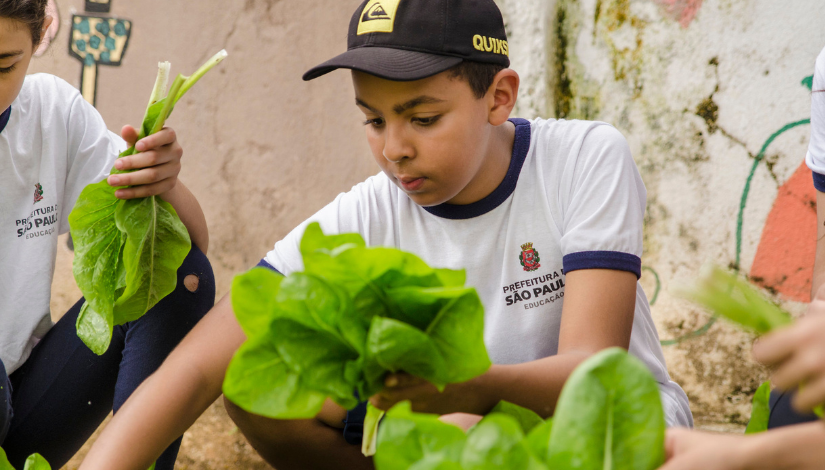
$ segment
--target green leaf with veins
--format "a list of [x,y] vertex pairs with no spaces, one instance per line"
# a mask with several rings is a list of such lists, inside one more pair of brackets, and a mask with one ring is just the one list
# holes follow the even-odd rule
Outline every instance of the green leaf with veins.
[[768,430],[768,425],[770,414],[770,393],[771,391],[770,382],[764,382],[757,390],[754,395],[752,403],[752,413],[746,429],[745,434],[750,434],[763,432]]
[[[78,335],[91,350],[100,355],[108,349],[114,326],[138,319],[176,287],[177,277],[176,273],[190,249],[191,243],[188,232],[171,205],[156,196],[125,201],[115,198],[115,189],[105,180],[88,185],[80,194],[68,218],[75,249],[73,273],[86,302],[77,320]],[[139,132],[139,139],[157,132],[161,129],[176,103],[191,86],[209,70],[226,57],[225,51],[221,51],[190,77],[177,76],[167,97],[159,96],[166,87],[169,64],[160,64],[158,77]],[[135,148],[131,147],[122,153],[120,157],[135,154]],[[113,174],[131,172],[112,169]]]

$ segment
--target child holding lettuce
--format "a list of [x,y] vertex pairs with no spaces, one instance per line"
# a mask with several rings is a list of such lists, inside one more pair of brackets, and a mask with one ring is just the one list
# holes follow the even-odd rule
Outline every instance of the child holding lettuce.
[[[214,283],[210,265],[204,254],[209,241],[204,216],[194,196],[178,181],[182,149],[170,128],[137,142],[138,154],[115,161],[127,142],[108,131],[100,115],[73,87],[56,77],[43,74],[25,76],[32,56],[52,19],[45,14],[47,0],[0,0],[0,445],[16,468],[22,468],[27,455],[40,452],[56,469],[65,465],[114,407],[116,411],[136,387],[161,364],[164,358],[214,303]],[[115,327],[111,348],[102,356],[95,355],[78,338],[75,325],[82,299],[53,325],[48,309],[59,234],[69,231],[67,218],[84,186],[104,180],[113,166],[133,173],[108,176],[108,183],[119,188],[117,198],[126,199],[158,195],[175,206],[195,244],[178,274],[178,289],[139,320]],[[156,468],[172,469],[179,443],[167,449]],[[122,132],[124,140],[134,143],[138,133],[128,125]]]
[[[659,383],[668,424],[690,426],[692,422],[686,394],[669,378],[647,299],[639,284],[646,192],[625,140],[610,124],[581,121],[509,119],[517,99],[520,78],[509,66],[509,51],[502,17],[493,0],[367,0],[358,7],[351,20],[347,52],[307,72],[306,81],[338,68],[351,69],[356,104],[364,114],[367,140],[381,172],[336,199],[280,241],[260,264],[287,274],[303,269],[298,243],[308,222],[319,221],[325,233],[358,232],[370,246],[391,246],[415,253],[431,266],[466,270],[468,284],[476,288],[485,307],[485,343],[494,364],[486,374],[463,384],[448,385],[441,394],[430,384],[402,373],[388,376],[384,390],[369,400],[383,410],[402,400],[411,400],[413,410],[438,414],[467,427],[503,399],[528,408],[545,417],[552,415],[559,393],[572,370],[589,356],[612,345],[627,348],[649,367]],[[140,469],[149,465],[167,443],[186,429],[219,395],[227,365],[244,338],[227,297],[199,324],[159,370],[139,388],[93,447],[81,469]],[[255,448],[276,468],[370,468],[372,463],[360,454],[362,408],[348,412],[329,401],[316,419],[281,421],[255,416],[227,402],[230,414]]]
[[[811,138],[805,162],[813,172],[813,183],[817,191],[817,244],[812,287],[813,299],[805,316],[792,326],[763,337],[753,347],[754,357],[765,365],[778,367],[772,377],[772,384],[778,388],[771,393],[770,432],[749,436],[721,436],[673,429],[668,436],[668,449],[670,460],[663,470],[709,470],[786,469],[825,469],[825,427],[811,411],[814,407],[825,402],[825,48],[816,61],[812,92]],[[795,387],[804,382],[806,386],[797,392]]]

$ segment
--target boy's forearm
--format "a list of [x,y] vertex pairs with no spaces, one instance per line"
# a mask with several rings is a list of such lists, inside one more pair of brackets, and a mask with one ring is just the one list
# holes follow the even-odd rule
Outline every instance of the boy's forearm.
[[192,241],[205,255],[208,251],[209,239],[208,228],[204,214],[200,205],[195,197],[180,180],[175,186],[161,196],[165,201],[172,205],[189,232],[190,237]]
[[493,365],[487,373],[476,379],[455,386],[463,388],[461,395],[468,397],[466,409],[458,410],[462,412],[483,415],[489,412],[499,401],[504,400],[532,410],[545,418],[552,416],[559,396],[568,377],[579,364],[589,357],[583,353],[566,353],[526,363],[511,365]]
[[222,384],[226,369],[234,353],[246,338],[235,319],[228,294],[209,313],[180,344],[158,370],[137,389],[121,408],[97,440],[81,466],[81,470],[144,470],[220,396]]
[[825,468],[825,423],[821,422],[810,423],[785,427],[747,437],[747,443],[741,450],[737,458],[741,460],[742,464],[739,468],[746,470],[768,469],[777,470],[795,469],[804,470],[819,470]]

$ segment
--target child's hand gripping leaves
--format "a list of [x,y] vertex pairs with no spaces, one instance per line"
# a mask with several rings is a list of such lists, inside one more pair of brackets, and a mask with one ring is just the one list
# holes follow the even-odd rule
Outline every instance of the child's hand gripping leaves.
[[[682,295],[707,308],[715,314],[722,316],[745,329],[759,335],[764,335],[792,324],[793,320],[789,314],[768,300],[748,282],[735,274],[716,267],[711,267],[694,288],[683,292]],[[754,398],[753,422],[748,425],[751,432],[767,429],[768,403],[765,397],[767,391],[764,384]],[[813,408],[818,416],[822,417],[822,405]],[[797,383],[801,388],[805,388],[801,383]]]
[[[78,317],[77,326],[78,335],[91,350],[101,355],[108,349],[114,326],[138,319],[158,302],[175,289],[177,271],[191,248],[188,232],[172,206],[157,196],[125,200],[115,197],[115,189],[104,180],[87,186],[81,193],[69,218],[75,253],[73,272],[78,285],[85,298],[85,303]],[[170,66],[168,62],[159,64],[159,73],[138,136],[138,141],[161,130],[177,102],[202,76],[226,57],[226,51],[221,51],[189,77],[178,75],[166,93]],[[132,156],[136,151],[134,145],[119,156]],[[130,172],[113,169],[112,174]]]

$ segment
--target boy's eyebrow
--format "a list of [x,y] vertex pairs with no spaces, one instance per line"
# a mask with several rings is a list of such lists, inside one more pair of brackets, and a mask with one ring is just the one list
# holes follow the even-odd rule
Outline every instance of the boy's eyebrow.
[[13,51],[0,53],[0,60],[9,58],[24,54],[24,52],[21,50],[17,51]]
[[[423,95],[412,99],[402,104],[396,105],[392,108],[394,112],[399,115],[418,106],[425,104],[435,104],[445,102],[443,100],[429,96]],[[377,110],[359,98],[356,98],[356,104],[378,114]]]

